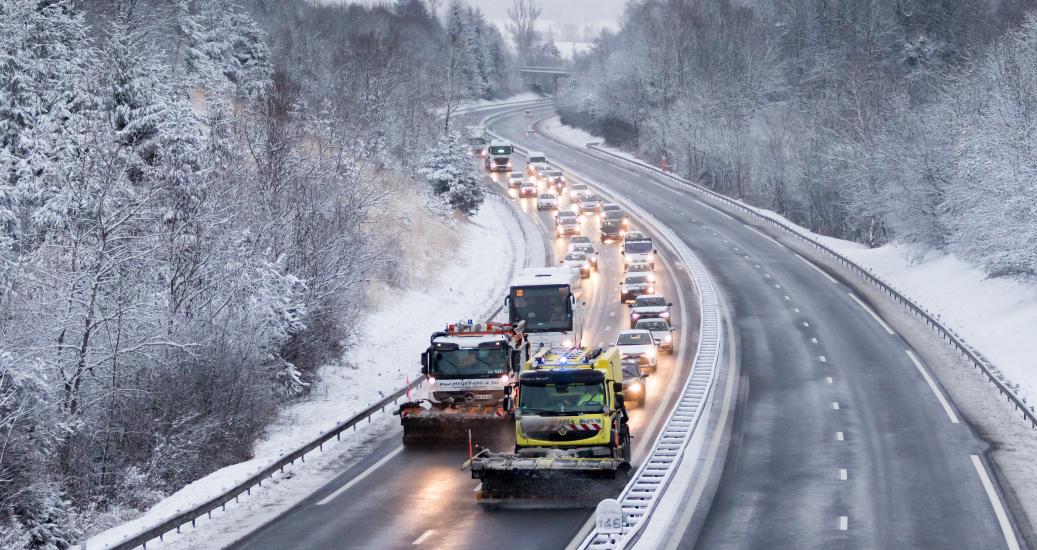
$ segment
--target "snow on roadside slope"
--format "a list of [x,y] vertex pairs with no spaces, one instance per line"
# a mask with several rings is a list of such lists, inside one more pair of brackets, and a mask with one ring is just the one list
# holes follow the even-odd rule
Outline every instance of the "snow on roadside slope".
[[[981,270],[952,255],[933,251],[924,253],[907,246],[894,244],[872,249],[855,242],[821,236],[793,223],[776,212],[744,204],[760,214],[795,228],[802,234],[838,251],[903,293],[955,331],[996,366],[1013,386],[1018,385],[1017,392],[1031,403],[1037,402],[1037,338],[1032,337],[1037,334],[1037,282],[999,278],[991,279]],[[567,143],[580,147],[592,142],[604,142],[601,138],[580,129],[564,125],[555,117],[544,122],[544,129]],[[626,152],[610,147],[603,147],[611,152],[635,160],[640,160]]]
[[[215,497],[269,465],[284,454],[308,442],[405,385],[405,380],[419,375],[418,356],[426,347],[430,333],[448,322],[487,314],[502,298],[513,273],[523,266],[525,246],[517,220],[509,206],[489,197],[470,223],[455,224],[457,247],[428,251],[441,257],[438,271],[415,280],[413,287],[406,290],[388,289],[381,293],[380,307],[365,318],[365,335],[342,364],[329,365],[320,370],[320,381],[310,399],[290,406],[255,447],[255,459],[223,468],[189,485],[158,503],[142,516],[87,539],[86,548],[107,548],[126,537],[158,524],[181,511]],[[275,503],[249,506],[237,512],[247,512],[238,518],[230,506],[224,524],[208,529],[199,524],[201,532],[195,535],[187,529],[184,537],[166,536],[166,547],[198,547],[198,549],[220,545],[212,538],[221,530],[230,533],[227,543],[248,526],[258,526],[267,517],[272,517],[285,506],[307,495],[340,472],[347,459],[353,457],[348,445],[334,447],[310,461],[314,471],[307,473],[305,466],[298,464],[291,472],[302,480],[264,484]],[[336,453],[349,454],[348,457],[336,457]]]

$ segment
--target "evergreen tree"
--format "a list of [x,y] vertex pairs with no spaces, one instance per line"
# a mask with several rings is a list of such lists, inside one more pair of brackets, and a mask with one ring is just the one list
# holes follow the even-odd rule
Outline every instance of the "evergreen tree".
[[423,175],[435,194],[442,196],[444,201],[455,209],[466,215],[474,214],[485,198],[481,175],[471,158],[470,151],[462,136],[455,132],[449,132],[432,148],[428,151],[422,160],[419,172]]

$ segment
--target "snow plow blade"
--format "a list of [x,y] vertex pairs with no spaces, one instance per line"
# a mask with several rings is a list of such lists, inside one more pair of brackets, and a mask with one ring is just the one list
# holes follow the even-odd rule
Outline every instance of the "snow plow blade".
[[625,484],[630,463],[618,458],[532,457],[524,457],[516,455],[477,455],[466,464],[471,470],[473,479],[481,480],[481,485],[476,492],[476,499],[481,505],[492,508],[502,507],[517,508],[577,508],[594,507],[601,499],[616,496]]
[[460,446],[468,445],[470,432],[473,443],[486,447],[505,448],[509,436],[513,437],[513,423],[510,417],[493,409],[481,409],[477,411],[469,409],[425,409],[419,406],[410,406],[403,404],[398,412],[403,428],[403,443],[408,446],[418,446],[452,444]]

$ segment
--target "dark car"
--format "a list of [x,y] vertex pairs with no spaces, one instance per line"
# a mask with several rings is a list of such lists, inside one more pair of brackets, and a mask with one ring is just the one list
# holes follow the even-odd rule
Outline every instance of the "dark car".
[[624,231],[622,222],[618,220],[606,220],[602,222],[600,229],[600,237],[602,242],[618,242],[622,237]]
[[623,374],[623,392],[625,403],[631,404],[636,403],[640,406],[644,406],[646,401],[647,381],[648,375],[645,371],[649,367],[640,365],[637,359],[624,359],[621,361]]
[[623,229],[627,229],[629,226],[629,219],[625,212],[618,210],[604,210],[601,218],[605,221],[610,221],[615,220],[620,222]]

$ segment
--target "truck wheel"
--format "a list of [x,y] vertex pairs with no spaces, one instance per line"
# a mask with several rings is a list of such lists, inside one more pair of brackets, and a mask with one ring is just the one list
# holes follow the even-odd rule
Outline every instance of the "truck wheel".
[[632,453],[632,449],[629,431],[629,429],[625,423],[621,430],[621,447],[622,457],[627,463],[631,463]]

